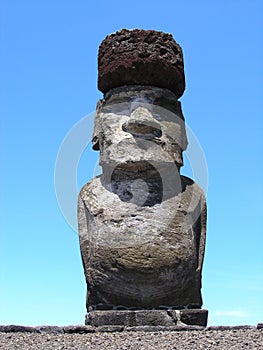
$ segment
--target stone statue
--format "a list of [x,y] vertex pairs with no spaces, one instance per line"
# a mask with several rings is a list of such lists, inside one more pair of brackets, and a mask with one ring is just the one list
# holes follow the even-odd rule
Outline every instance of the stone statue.
[[[149,30],[122,30],[105,38],[99,49],[99,76],[98,85],[104,96],[97,105],[92,143],[93,149],[100,152],[100,164],[103,170],[101,175],[93,179],[84,186],[79,194],[78,213],[80,247],[87,284],[87,309],[89,313],[99,310],[165,310],[200,309],[202,304],[201,289],[201,274],[204,255],[206,232],[206,204],[203,192],[194,181],[179,174],[183,163],[182,153],[187,148],[187,139],[184,119],[178,98],[182,95],[185,87],[182,50],[170,34]],[[93,324],[88,316],[87,324]]]

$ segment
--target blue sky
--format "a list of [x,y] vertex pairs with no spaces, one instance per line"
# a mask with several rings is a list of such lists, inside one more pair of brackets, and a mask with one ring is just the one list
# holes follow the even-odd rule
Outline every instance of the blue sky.
[[[262,200],[263,191],[262,178],[263,125],[262,118],[262,4],[261,0],[199,1],[118,1],[28,1],[3,0],[1,6],[1,132],[0,140],[1,172],[1,254],[0,324],[21,324],[30,325],[51,324],[62,325],[84,323],[86,289],[80,255],[77,235],[67,223],[58,206],[54,185],[54,173],[57,154],[64,137],[83,117],[92,113],[101,94],[97,89],[97,49],[106,35],[122,28],[154,29],[172,33],[175,39],[183,47],[187,88],[181,100],[186,121],[201,145],[206,158],[209,180],[207,197],[208,213],[207,245],[203,274],[203,306],[209,310],[209,325],[254,324],[262,322],[263,308]],[[77,168],[78,190],[93,176],[98,155],[88,145]],[[186,166],[182,173],[193,176],[186,158]],[[92,127],[91,119],[87,136]]]

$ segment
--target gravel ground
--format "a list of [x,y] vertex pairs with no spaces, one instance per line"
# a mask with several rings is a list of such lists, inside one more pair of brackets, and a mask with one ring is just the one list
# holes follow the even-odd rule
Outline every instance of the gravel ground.
[[172,349],[176,350],[217,349],[224,350],[249,349],[254,350],[263,349],[263,329],[244,329],[242,330],[212,330],[194,331],[138,332],[126,332],[79,334],[56,334],[18,333],[0,333],[0,350],[7,350],[15,349],[24,350],[29,350],[33,349],[42,350],[63,350],[67,349],[72,350],[91,350],[111,349],[118,350],[137,349],[150,350],[154,349],[163,350]]

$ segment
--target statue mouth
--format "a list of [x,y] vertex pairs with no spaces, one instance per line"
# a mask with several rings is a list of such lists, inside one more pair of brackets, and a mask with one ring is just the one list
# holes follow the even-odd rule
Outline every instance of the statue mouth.
[[126,202],[132,202],[141,206],[152,206],[156,204],[160,204],[162,202],[163,192],[163,184],[162,179],[158,170],[151,164],[147,162],[135,162],[137,163],[126,164],[117,166],[113,171],[111,177],[111,188],[113,193],[117,194],[121,201]]
[[153,206],[156,204],[160,204],[164,201],[178,194],[181,190],[181,180],[178,168],[175,163],[152,161],[140,160],[142,161],[127,161],[116,165],[103,167],[103,173],[101,179],[102,185],[109,191],[117,195],[122,202],[127,202],[142,206]]

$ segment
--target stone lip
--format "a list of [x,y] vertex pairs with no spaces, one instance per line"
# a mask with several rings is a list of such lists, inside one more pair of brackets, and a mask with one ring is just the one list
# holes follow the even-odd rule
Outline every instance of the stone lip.
[[181,97],[185,89],[185,83],[184,66],[182,50],[178,43],[173,39],[171,34],[153,30],[143,30],[137,29],[131,30],[123,29],[115,33],[107,36],[102,42],[99,48],[98,59],[98,88],[101,92],[106,93],[112,88],[127,85],[150,85],[168,89],[172,91],[176,94],[177,98]]
[[201,326],[173,325],[175,326],[137,326],[133,327],[117,326],[111,326],[107,325],[105,326],[95,327],[84,325],[72,325],[59,327],[57,326],[41,326],[33,327],[18,325],[0,325],[0,333],[22,333],[55,334],[80,334],[104,332],[143,331],[147,332],[166,331],[202,331],[209,332],[214,331],[218,332],[232,330],[253,330],[257,329],[261,332],[263,327],[263,323],[260,323],[256,326],[245,325],[233,326],[210,326],[206,328]]

